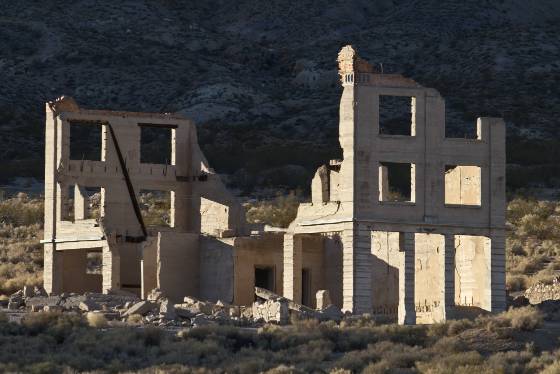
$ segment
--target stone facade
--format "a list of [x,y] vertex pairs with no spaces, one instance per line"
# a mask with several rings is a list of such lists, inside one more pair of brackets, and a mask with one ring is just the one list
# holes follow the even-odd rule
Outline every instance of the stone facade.
[[[477,137],[472,139],[447,138],[445,134],[445,102],[438,92],[401,76],[380,73],[358,56],[352,46],[345,46],[339,54],[339,72],[343,88],[340,106],[339,137],[344,159],[331,161],[318,169],[312,183],[312,202],[300,205],[297,217],[284,237],[284,296],[301,303],[303,295],[322,289],[327,289],[336,305],[348,311],[392,317],[402,323],[432,323],[452,317],[454,311],[461,307],[478,308],[492,312],[505,310],[505,126],[503,120],[496,118],[478,118],[477,123]],[[385,133],[380,120],[384,117],[382,104],[387,98],[404,98],[407,102],[405,134]],[[306,269],[306,244],[312,236],[323,239],[323,252],[330,251],[324,260],[329,272]],[[391,184],[404,173],[410,172],[404,197],[391,190]],[[401,164],[400,174],[394,177],[390,168]],[[322,279],[318,284],[310,284],[307,279]],[[331,278],[339,279],[338,284],[327,284]]]
[[[436,322],[451,318],[458,307],[478,308],[491,312],[505,310],[505,124],[499,118],[478,118],[475,139],[446,138],[445,129],[445,102],[438,92],[399,75],[382,74],[358,56],[352,46],[345,46],[338,55],[339,71],[343,89],[340,105],[339,139],[344,160],[332,160],[318,169],[312,181],[312,202],[300,205],[296,219],[287,230],[264,231],[264,227],[246,224],[243,208],[227,190],[206,161],[198,145],[194,124],[180,115],[83,110],[70,98],[62,98],[46,106],[44,282],[48,293],[127,290],[143,297],[156,287],[174,302],[186,296],[241,305],[252,305],[255,286],[266,288],[308,308],[325,307],[325,299],[316,295],[328,294],[333,306],[355,314],[369,313],[407,324]],[[78,126],[95,126],[101,131],[98,159],[72,158],[71,128]],[[146,128],[170,132],[171,153],[165,163],[146,161],[141,139]],[[140,210],[143,189],[170,195],[167,225],[153,225]],[[393,114],[394,107],[385,108],[392,98],[406,103],[398,124],[386,121],[387,113]],[[86,267],[90,252],[99,253],[102,261],[102,274],[88,274]],[[92,218],[88,188],[100,189],[99,217]]]

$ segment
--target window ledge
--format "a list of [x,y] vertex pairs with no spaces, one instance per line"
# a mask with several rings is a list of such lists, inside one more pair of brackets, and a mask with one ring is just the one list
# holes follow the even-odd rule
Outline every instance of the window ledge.
[[447,208],[459,208],[476,209],[480,209],[483,207],[480,205],[475,205],[457,204],[445,204],[443,205]]
[[416,204],[415,202],[409,201],[379,201],[379,205],[384,205],[407,206],[415,206]]

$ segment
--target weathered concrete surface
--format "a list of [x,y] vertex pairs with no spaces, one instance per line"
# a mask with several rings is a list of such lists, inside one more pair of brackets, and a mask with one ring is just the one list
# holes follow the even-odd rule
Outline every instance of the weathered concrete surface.
[[[314,286],[330,291],[335,305],[354,313],[370,313],[395,319],[402,323],[431,323],[453,317],[455,306],[472,306],[496,313],[505,309],[505,125],[501,118],[478,118],[475,139],[458,139],[445,137],[445,101],[436,90],[423,87],[412,80],[399,75],[383,74],[359,57],[351,46],[346,46],[338,53],[339,73],[343,88],[340,104],[339,140],[344,154],[344,160],[332,160],[318,169],[311,184],[312,202],[300,205],[297,217],[284,237],[284,296],[300,303]],[[386,109],[381,103],[387,96],[409,98],[410,106],[400,117],[409,119],[407,133],[395,136],[381,131],[380,121]],[[319,255],[328,250],[333,253],[331,240],[325,240],[318,252],[308,237],[337,238],[342,256],[341,265],[324,265],[318,269],[305,267],[332,257]],[[409,186],[398,185],[391,177],[393,164],[401,164],[408,174]]]

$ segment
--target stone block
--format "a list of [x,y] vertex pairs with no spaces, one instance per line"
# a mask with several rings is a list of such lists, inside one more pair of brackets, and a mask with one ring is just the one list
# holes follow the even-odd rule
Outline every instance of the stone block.
[[156,308],[156,304],[153,303],[148,301],[141,301],[135,304],[124,313],[123,316],[128,316],[136,314],[144,316],[145,315]]
[[318,290],[316,294],[316,308],[317,310],[321,310],[326,308],[330,305],[332,304],[330,297],[329,291],[327,290]]

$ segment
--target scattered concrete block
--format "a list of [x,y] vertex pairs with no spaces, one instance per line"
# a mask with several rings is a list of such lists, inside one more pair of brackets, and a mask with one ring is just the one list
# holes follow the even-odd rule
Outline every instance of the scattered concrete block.
[[316,309],[319,310],[325,309],[327,307],[332,304],[330,297],[329,291],[327,290],[318,290],[316,294]]
[[148,301],[141,301],[135,304],[124,313],[123,316],[137,315],[141,315],[141,316],[145,315],[156,308],[156,304],[153,303]]

